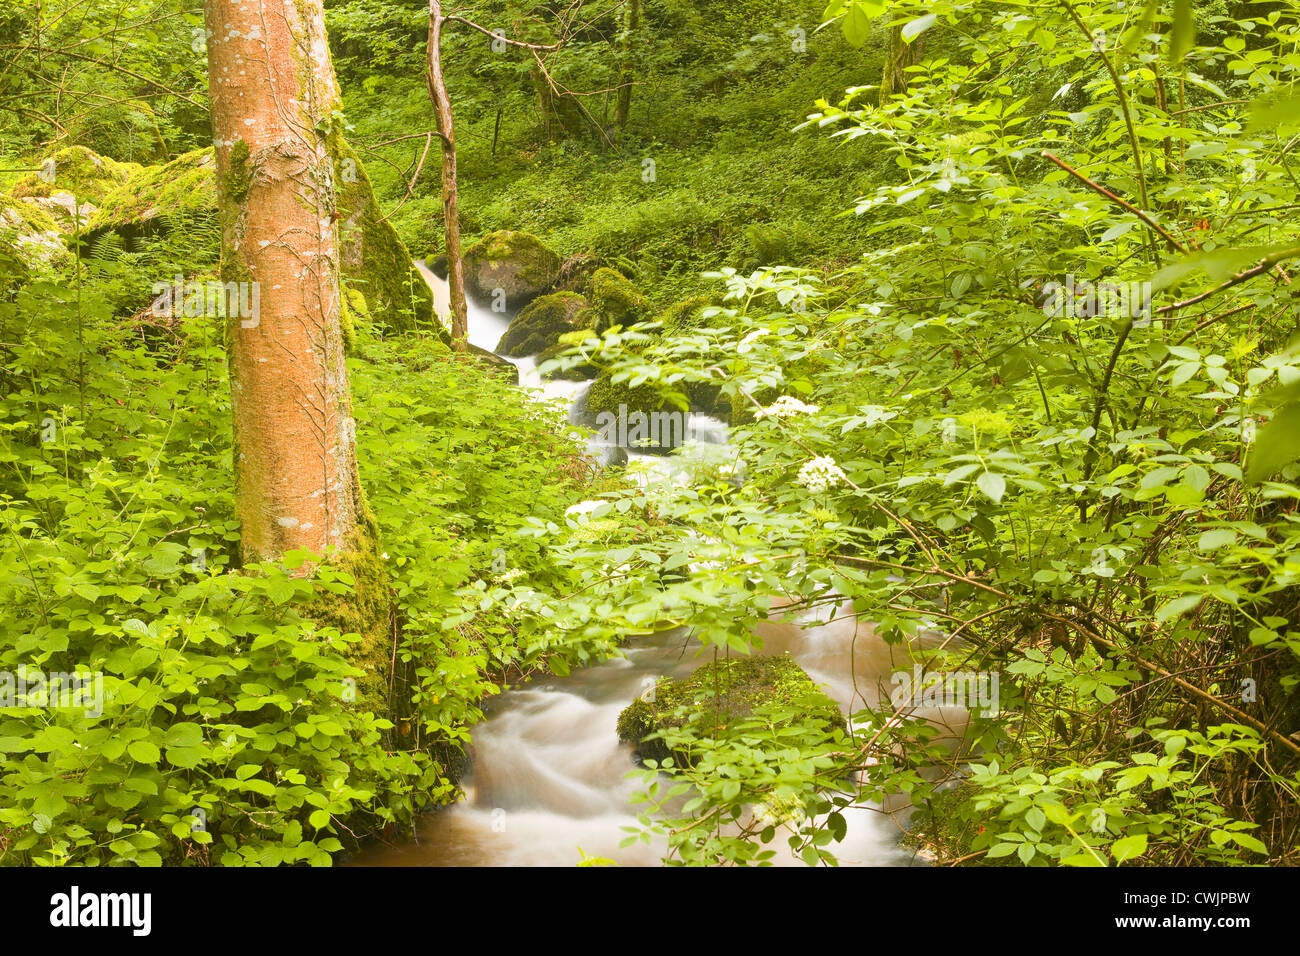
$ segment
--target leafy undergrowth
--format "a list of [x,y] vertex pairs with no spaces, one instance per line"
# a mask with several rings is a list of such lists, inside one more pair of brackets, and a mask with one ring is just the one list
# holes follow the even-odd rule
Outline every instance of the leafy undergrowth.
[[394,667],[387,677],[395,723],[356,705],[359,672],[346,653],[357,638],[313,623],[313,605],[347,593],[353,581],[326,561],[299,577],[307,553],[289,553],[279,566],[238,567],[238,528],[233,509],[229,390],[216,319],[155,324],[116,313],[117,264],[88,262],[87,288],[34,284],[0,305],[0,341],[8,343],[0,379],[0,494],[0,668],[5,705],[0,725],[0,862],[39,864],[323,864],[368,831],[406,826],[419,808],[452,798],[454,765],[484,697],[557,656],[604,652],[594,644],[554,643],[526,613],[481,613],[482,593],[554,575],[540,549],[512,533],[529,514],[558,516],[588,484],[587,466],[541,410],[475,365],[455,362],[435,338],[382,339],[359,329],[357,357],[351,360],[362,474],[379,523],[394,597]]
[[[904,796],[919,809],[950,784],[947,827],[918,814],[916,838],[944,862],[1070,866],[1294,863],[1300,850],[1300,654],[1295,563],[1299,469],[1294,222],[1277,213],[1295,207],[1296,78],[1294,14],[1270,13],[1242,22],[1206,11],[1199,46],[1175,66],[1187,76],[1186,106],[1175,114],[1156,107],[1164,87],[1144,64],[1168,64],[1168,33],[1149,55],[1109,50],[1124,72],[1100,71],[1089,29],[1115,36],[1128,25],[1120,14],[1095,10],[1085,26],[1052,4],[1035,4],[1032,18],[986,3],[974,39],[949,26],[975,26],[965,7],[949,5],[913,25],[957,38],[962,55],[929,57],[910,88],[879,107],[869,89],[853,89],[813,119],[869,153],[891,153],[899,171],[854,202],[872,244],[860,261],[829,276],[805,268],[718,271],[727,298],[688,332],[653,325],[604,332],[559,361],[601,367],[614,386],[657,390],[666,402],[709,383],[735,408],[730,457],[655,495],[639,489],[609,495],[604,514],[659,514],[661,537],[621,562],[622,576],[605,587],[636,624],[660,562],[702,570],[652,599],[714,646],[743,652],[775,603],[792,610],[846,605],[893,645],[946,633],[953,645],[925,656],[937,676],[1000,678],[1000,704],[991,714],[958,699],[941,701],[970,714],[951,729],[927,718],[930,701],[883,699],[853,715],[857,802]],[[755,847],[718,827],[780,785],[803,794],[809,778],[736,753],[687,785],[701,798],[680,806],[653,792],[642,825],[690,861],[754,863]],[[789,839],[815,863],[833,855],[836,835],[811,822]],[[1049,72],[1003,72],[1002,60],[1032,47],[1052,49]],[[845,799],[839,783],[825,783],[824,805]],[[1138,133],[1122,119],[1131,107],[1145,126]]]

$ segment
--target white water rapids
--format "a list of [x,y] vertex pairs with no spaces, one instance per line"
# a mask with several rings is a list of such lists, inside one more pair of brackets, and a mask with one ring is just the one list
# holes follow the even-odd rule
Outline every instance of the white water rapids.
[[[712,658],[678,629],[633,640],[621,658],[504,693],[486,704],[487,719],[473,729],[469,772],[461,782],[466,799],[420,817],[414,840],[396,846],[369,848],[353,861],[365,865],[574,865],[582,852],[628,865],[658,865],[666,851],[662,842],[618,848],[636,822],[636,809],[628,800],[640,785],[627,775],[636,768],[632,746],[618,742],[615,726],[618,713],[662,676],[682,677]],[[843,606],[807,615],[790,624],[764,623],[757,632],[764,654],[788,652],[848,715],[888,694],[890,673],[912,667],[906,648],[891,647]],[[844,840],[829,847],[843,865],[905,865],[915,858],[899,841],[901,830],[894,817],[875,806],[863,805],[844,811],[849,828]],[[522,387],[537,389],[538,399],[574,401],[589,384],[539,380],[532,359],[511,359],[520,370]],[[469,304],[469,340],[491,351],[509,325],[509,318]],[[726,425],[702,416],[696,439],[711,438],[714,451],[725,447]],[[631,454],[671,481],[675,458]],[[447,312],[446,284],[421,265],[440,312]],[[780,832],[769,847],[778,851],[777,863],[797,863],[786,848],[785,834]],[[966,713],[955,709],[925,715],[961,727]]]

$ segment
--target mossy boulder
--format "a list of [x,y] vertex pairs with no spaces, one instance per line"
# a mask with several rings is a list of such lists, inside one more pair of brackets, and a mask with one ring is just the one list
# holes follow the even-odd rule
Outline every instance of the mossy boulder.
[[[647,416],[665,412],[681,412],[682,408],[649,385],[630,386],[625,382],[614,383],[610,372],[600,372],[585,394],[580,416],[581,423],[590,428],[600,428],[599,416],[606,412],[617,416],[625,411],[629,415],[639,412]],[[719,386],[700,382],[678,382],[674,389],[685,397],[689,411],[715,417],[727,423],[731,418],[731,404]],[[669,448],[662,448],[651,443],[641,450],[653,453],[667,452]]]
[[359,327],[365,329],[371,325],[372,319],[368,305],[363,294],[357,289],[351,287],[344,283],[341,288],[340,315],[340,323],[345,349],[348,354],[353,354],[356,342],[356,333]]
[[0,194],[0,290],[4,290],[37,276],[54,273],[69,262],[70,255],[59,228],[50,214],[24,201],[18,201]]
[[[62,193],[70,194],[83,204],[102,205],[106,197],[141,171],[143,167],[133,163],[120,163],[108,157],[101,156],[83,145],[63,148],[41,161],[44,173],[34,173],[17,180],[11,192],[15,198],[36,200],[52,198]],[[51,176],[44,171],[53,172]]]
[[342,276],[351,284],[360,286],[374,315],[383,317],[384,326],[399,330],[428,325],[433,319],[432,292],[416,269],[409,251],[395,229],[386,219],[374,196],[373,188],[362,164],[348,145],[340,139],[332,138],[330,144],[336,170],[340,171],[336,178],[340,269]]
[[593,416],[603,412],[611,412],[617,414],[622,406],[631,411],[653,412],[672,409],[681,410],[665,400],[655,389],[648,385],[640,385],[632,388],[625,382],[614,383],[609,372],[603,372],[596,379],[586,394],[586,411],[588,415]]
[[691,738],[708,739],[734,732],[751,717],[765,717],[779,728],[808,719],[829,734],[846,726],[838,707],[788,654],[721,659],[698,668],[684,679],[661,678],[651,693],[640,697],[619,714],[616,730],[620,740],[634,744],[643,759],[662,761],[671,755],[679,765],[691,763],[691,754],[682,748],[672,751],[659,734],[670,728],[684,728]]
[[[559,336],[557,341],[542,351],[538,358],[538,365],[557,358],[568,349],[595,337],[595,332],[588,328],[582,328],[575,331],[567,332]],[[600,370],[593,365],[582,363],[566,370],[558,370],[547,373],[547,378],[559,378],[570,381],[584,381],[596,378]]]
[[[345,142],[331,140],[330,146],[338,173],[336,187],[340,267],[342,278],[364,296],[371,314],[386,328],[405,329],[433,322],[432,296],[395,229],[383,218],[363,167]],[[91,240],[110,231],[130,237],[183,230],[198,267],[217,262],[220,249],[220,225],[217,213],[216,162],[211,148],[186,153],[165,165],[133,168],[119,163],[130,175],[105,193],[95,213],[89,217],[86,232]]]
[[22,203],[46,213],[53,221],[61,234],[70,236],[76,233],[93,217],[97,210],[93,204],[79,199],[70,192],[56,192],[48,196],[27,197],[22,199]]
[[675,303],[657,316],[665,332],[688,331],[696,328],[703,324],[702,313],[704,309],[717,304],[707,297],[695,296]]
[[[968,780],[963,780],[940,788],[932,793],[909,819],[902,845],[916,848],[929,860],[942,865],[976,856],[975,843],[980,834],[998,825],[997,810],[976,810],[977,800],[981,793],[980,787]],[[1016,863],[1016,857],[1008,857],[992,862],[985,858],[971,861],[970,865],[1006,865],[1008,860]]]
[[163,165],[136,168],[128,177],[104,192],[95,214],[88,222],[87,231],[92,235],[109,230],[137,234],[161,227],[191,228],[200,223],[210,232],[212,246],[219,250],[219,226],[215,215],[217,206],[216,165],[212,150],[208,148],[186,153]]
[[648,311],[648,301],[630,280],[612,268],[602,267],[593,273],[587,283],[587,296],[597,317],[591,325],[598,331],[603,331],[615,325],[628,326],[644,319]]
[[551,288],[560,272],[561,258],[531,234],[515,231],[498,231],[488,235],[465,251],[463,258],[467,293],[480,302],[488,302],[503,294],[507,310],[518,310]]
[[564,259],[555,283],[555,290],[585,291],[591,276],[595,271],[608,265],[608,261],[604,258],[587,253],[580,253]]
[[575,293],[563,292],[540,296],[519,312],[495,349],[498,354],[510,357],[519,357],[539,353],[557,344],[562,335],[584,327],[582,323],[591,319],[587,299]]

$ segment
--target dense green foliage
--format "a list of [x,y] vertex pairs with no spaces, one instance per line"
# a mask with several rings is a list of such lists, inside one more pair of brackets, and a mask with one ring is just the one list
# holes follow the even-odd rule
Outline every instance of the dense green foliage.
[[[111,259],[83,262],[83,288],[34,284],[0,306],[0,339],[13,343],[3,374],[0,516],[6,541],[0,566],[0,669],[10,674],[102,672],[98,706],[46,709],[35,690],[30,709],[4,710],[0,724],[4,859],[40,863],[323,863],[359,825],[409,824],[416,809],[447,798],[461,746],[485,696],[534,667],[552,647],[505,616],[458,629],[448,621],[495,574],[493,553],[527,515],[561,513],[584,478],[571,444],[551,432],[517,393],[480,371],[453,363],[436,338],[381,340],[362,326],[352,368],[363,470],[385,546],[400,633],[388,686],[407,701],[388,718],[356,707],[359,670],[348,658],[349,636],[313,623],[313,602],[348,591],[348,575],[322,564],[308,579],[291,575],[307,555],[288,554],[282,566],[239,567],[231,485],[229,401],[223,350],[212,320],[152,325],[149,313],[124,323],[111,308],[129,268]],[[547,575],[544,558],[511,545],[515,573]],[[512,454],[517,443],[534,448],[532,459]],[[471,389],[477,398],[471,411],[459,399]],[[572,482],[555,482],[556,469],[570,471]]]
[[[102,707],[0,708],[0,860],[12,864],[323,864],[370,833],[408,831],[418,810],[455,800],[464,749],[489,697],[545,671],[562,676],[651,631],[678,625],[732,660],[760,650],[759,624],[837,608],[899,647],[940,629],[949,639],[922,654],[929,670],[1001,674],[997,712],[974,714],[959,743],[886,694],[832,730],[797,697],[703,734],[690,721],[664,731],[664,747],[691,760],[646,767],[637,840],[666,839],[672,863],[770,863],[779,838],[809,864],[834,863],[848,808],[899,800],[915,809],[909,839],[942,863],[1043,865],[1294,864],[1300,854],[1300,599],[1297,595],[1300,402],[1296,145],[1300,145],[1300,22],[1293,4],[1245,0],[1085,5],[1061,0],[644,2],[634,30],[614,6],[559,10],[532,0],[470,0],[464,15],[516,38],[559,47],[541,58],[456,25],[444,51],[460,139],[461,209],[467,249],[501,229],[529,233],[562,256],[557,287],[545,371],[598,373],[591,408],[702,409],[730,418],[731,442],[712,456],[678,456],[683,481],[658,484],[595,470],[560,421],[478,363],[456,361],[429,326],[401,331],[350,289],[347,329],[361,473],[390,574],[392,651],[386,673],[365,675],[354,657],[357,638],[319,621],[356,583],[322,556],[292,553],[276,564],[240,566],[232,480],[229,385],[218,322],[151,316],[146,292],[154,282],[213,274],[212,219],[183,178],[208,143],[201,3],[20,3],[0,12],[0,153],[6,156],[0,239],[0,674],[102,672]],[[413,255],[441,250],[439,150],[423,76],[427,6],[417,0],[336,0],[325,7],[351,138],[390,220]],[[51,156],[77,200],[70,218],[39,171]],[[356,697],[367,675],[388,689],[384,701]],[[626,125],[614,119],[626,78],[634,82]],[[110,217],[140,229],[96,231]]]

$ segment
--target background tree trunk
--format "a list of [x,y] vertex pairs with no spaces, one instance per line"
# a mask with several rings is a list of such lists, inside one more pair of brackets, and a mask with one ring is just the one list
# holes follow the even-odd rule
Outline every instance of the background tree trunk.
[[441,57],[441,38],[444,22],[440,0],[429,0],[428,63],[428,89],[436,111],[437,126],[442,142],[442,187],[449,294],[452,314],[452,346],[458,352],[467,351],[467,308],[464,289],[464,271],[460,235],[454,117],[442,70]]
[[323,621],[360,634],[372,694],[386,686],[385,640],[390,602],[374,522],[366,507],[358,477],[349,384],[340,319],[339,254],[332,140],[337,138],[339,95],[326,41],[321,0],[206,0],[210,96],[222,230],[221,270],[223,282],[247,283],[255,290],[256,314],[227,315],[226,334],[231,383],[237,508],[244,561],[275,559],[292,549],[337,550],[336,561],[356,578],[356,594],[322,612]]
[[634,75],[632,57],[640,25],[640,0],[628,0],[625,16],[621,57],[620,84],[617,95],[614,122],[618,137],[621,138],[627,123],[632,97]]
[[880,91],[880,105],[885,105],[893,95],[905,92],[908,85],[908,77],[907,68],[919,62],[923,54],[925,39],[924,35],[916,38],[909,44],[902,37],[903,22],[889,27],[889,40]]

